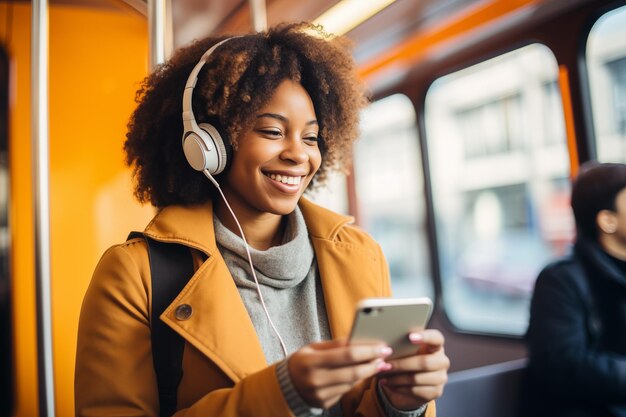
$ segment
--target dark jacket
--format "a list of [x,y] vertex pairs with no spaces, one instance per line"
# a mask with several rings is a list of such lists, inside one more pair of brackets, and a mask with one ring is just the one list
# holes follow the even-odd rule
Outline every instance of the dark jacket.
[[576,417],[626,417],[626,275],[598,244],[585,238],[579,238],[571,255],[546,267],[538,277],[531,305],[529,327],[526,337],[530,357],[526,390],[525,408],[527,416]]

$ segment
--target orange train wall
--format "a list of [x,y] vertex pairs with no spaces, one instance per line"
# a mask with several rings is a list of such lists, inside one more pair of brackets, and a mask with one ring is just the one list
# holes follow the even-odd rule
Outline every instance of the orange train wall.
[[[56,394],[56,413],[60,416],[73,416],[73,380],[77,326],[80,307],[93,270],[103,251],[112,244],[123,241],[130,230],[141,230],[154,213],[150,207],[142,207],[133,201],[129,170],[124,166],[122,149],[128,118],[135,106],[134,95],[147,71],[148,40],[146,18],[121,2],[110,0],[110,7],[88,8],[77,5],[51,5],[49,12],[50,39],[49,44],[50,195],[53,351]],[[31,12],[29,3],[0,1],[0,42],[6,45],[11,61],[9,157],[11,190],[9,207],[11,232],[12,298],[14,325],[15,417],[32,417],[38,415],[33,215],[30,112],[30,38]]]

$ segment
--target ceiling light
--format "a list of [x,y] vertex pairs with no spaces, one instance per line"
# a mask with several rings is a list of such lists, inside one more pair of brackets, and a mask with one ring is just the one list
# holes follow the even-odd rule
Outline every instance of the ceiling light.
[[394,2],[396,0],[342,0],[329,9],[324,13],[312,22],[324,27],[324,31],[336,35],[342,35],[350,31]]

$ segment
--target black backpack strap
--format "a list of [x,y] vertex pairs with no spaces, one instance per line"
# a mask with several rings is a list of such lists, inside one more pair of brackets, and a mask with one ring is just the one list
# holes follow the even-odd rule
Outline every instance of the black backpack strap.
[[151,337],[152,344],[153,364],[155,369],[159,394],[160,417],[170,417],[176,411],[177,395],[177,389],[182,377],[182,359],[184,347],[184,339],[158,318],[162,313],[182,290],[194,273],[193,259],[189,248],[179,244],[160,242],[150,238],[139,232],[131,232],[127,239],[138,238],[144,238],[148,246],[152,288]]

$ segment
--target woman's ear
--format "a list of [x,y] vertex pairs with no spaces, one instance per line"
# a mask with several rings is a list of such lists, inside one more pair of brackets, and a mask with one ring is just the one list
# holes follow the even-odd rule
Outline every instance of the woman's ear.
[[596,223],[600,231],[606,234],[613,234],[617,229],[617,223],[618,219],[616,217],[616,213],[610,210],[605,209],[600,211],[597,215],[596,219]]

